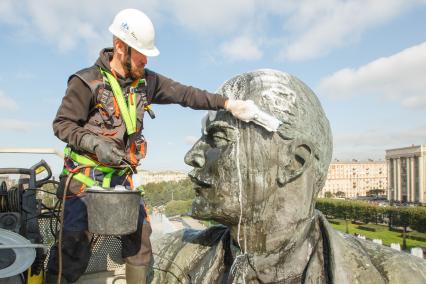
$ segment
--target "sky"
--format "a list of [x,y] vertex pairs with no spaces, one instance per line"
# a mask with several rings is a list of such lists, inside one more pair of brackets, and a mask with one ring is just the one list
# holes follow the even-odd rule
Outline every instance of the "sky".
[[[123,8],[136,8],[145,12],[153,21],[156,31],[156,45],[160,51],[160,56],[149,59],[148,68],[182,83],[215,92],[225,81],[241,73],[263,68],[277,69],[294,75],[306,83],[318,96],[331,125],[334,144],[333,158],[341,160],[356,159],[384,159],[386,149],[426,144],[426,0],[301,0],[295,1],[261,0],[123,0],[119,1],[87,0],[60,1],[54,0],[0,0],[0,147],[47,147],[62,151],[65,144],[54,136],[51,125],[66,89],[67,78],[73,73],[94,63],[101,48],[111,46],[112,35],[107,30],[115,14]],[[183,163],[184,156],[201,134],[200,120],[206,113],[174,105],[154,106],[157,119],[145,118],[145,136],[148,141],[148,156],[141,163],[141,168],[147,170],[173,170],[186,172],[191,168]],[[63,163],[58,157],[50,155],[0,154],[0,167],[18,167],[27,168],[44,158],[58,174]]]

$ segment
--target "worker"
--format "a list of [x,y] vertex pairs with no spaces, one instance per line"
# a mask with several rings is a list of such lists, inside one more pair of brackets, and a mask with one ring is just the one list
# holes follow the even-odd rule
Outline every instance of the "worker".
[[[69,174],[73,174],[68,186],[63,215],[62,262],[61,277],[63,282],[75,282],[86,270],[90,256],[90,236],[87,223],[87,211],[84,201],[84,191],[86,187],[97,184],[106,187],[113,187],[118,184],[132,187],[131,175],[138,165],[140,160],[145,157],[146,142],[142,134],[144,113],[154,116],[150,104],[177,104],[194,109],[214,110],[225,109],[229,111],[237,118],[243,118],[247,113],[247,101],[233,100],[192,87],[183,85],[146,68],[149,58],[160,54],[154,43],[155,33],[151,20],[141,11],[134,9],[124,9],[117,14],[109,28],[113,36],[113,48],[102,49],[99,57],[93,66],[79,71],[69,77],[67,90],[53,122],[54,134],[67,144],[65,151],[64,169],[61,175],[58,195],[62,197]],[[151,229],[142,201],[137,232],[122,237],[122,256],[126,263],[126,275],[127,283],[145,283],[146,269],[151,260],[152,253],[150,239]],[[51,248],[46,283],[55,283],[59,273],[58,260],[58,243]],[[116,167],[121,165],[128,165],[127,169]]]

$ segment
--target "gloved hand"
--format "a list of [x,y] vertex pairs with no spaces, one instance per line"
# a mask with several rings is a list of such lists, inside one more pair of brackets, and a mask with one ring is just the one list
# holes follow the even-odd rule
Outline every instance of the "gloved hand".
[[231,112],[234,117],[245,122],[252,122],[262,127],[271,132],[274,132],[278,130],[278,128],[282,122],[275,117],[263,111],[251,100],[238,100],[228,99],[225,104],[225,109],[230,112]]
[[125,153],[121,150],[116,147],[116,145],[111,142],[109,142],[102,138],[94,135],[85,135],[82,139],[80,144],[80,148],[91,153],[96,154],[98,161],[103,164],[115,165],[119,165],[124,157],[125,157]]
[[245,122],[248,122],[253,120],[258,112],[259,112],[259,109],[252,100],[240,100],[228,99],[225,104],[225,109],[230,112],[231,112],[234,117]]

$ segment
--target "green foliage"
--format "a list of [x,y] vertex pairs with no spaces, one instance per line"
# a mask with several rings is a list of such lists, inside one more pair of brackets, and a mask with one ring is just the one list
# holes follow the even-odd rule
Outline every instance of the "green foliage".
[[37,199],[41,199],[43,204],[48,207],[51,208],[53,208],[57,200],[56,195],[56,189],[57,191],[56,185],[55,185],[51,183],[46,183],[48,184],[45,184],[40,188],[44,191],[37,191]]
[[383,210],[377,205],[359,201],[350,201],[338,199],[329,199],[323,198],[317,200],[316,204],[316,208],[321,211],[325,216],[330,217],[339,218],[345,220],[361,221],[365,223],[374,222],[376,224],[378,220],[383,220]]
[[416,208],[412,208],[411,214],[412,214],[411,218],[411,222],[410,227],[415,230],[419,232],[426,233],[426,208],[424,207],[414,207]]
[[185,215],[187,215],[190,211],[192,203],[192,200],[174,200],[168,202],[165,207],[165,212],[166,216]]
[[341,223],[339,220],[335,219],[329,219],[328,221],[333,224],[340,225]]
[[192,183],[189,179],[185,179],[177,182],[172,181],[157,183],[151,183],[144,186],[145,195],[144,198],[149,208],[150,207],[165,206],[165,214],[168,216],[182,215],[186,215],[190,212],[192,204],[195,194]]
[[[358,229],[358,225],[349,223],[349,233],[352,234],[358,233],[357,234],[363,235],[370,239],[382,239],[384,244],[389,245],[392,243],[398,243],[402,246],[403,242],[400,232],[396,232],[388,230],[387,226],[383,225],[379,225],[369,224],[369,226],[375,226],[377,232],[372,232]],[[406,239],[407,249],[414,247],[426,247],[426,242],[422,242],[417,240]],[[342,220],[340,225],[332,224],[331,223],[332,227],[340,231],[345,232],[346,229],[343,220]]]
[[170,200],[182,200],[186,201],[190,200],[192,203],[192,200],[195,196],[194,190],[192,188],[192,184],[189,179],[185,179],[177,182],[172,181],[168,182],[155,183],[151,183],[144,186],[145,192],[145,199],[148,205],[151,207],[159,206],[167,204]]
[[376,228],[369,226],[369,224],[364,224],[366,225],[361,225],[357,227],[361,230],[364,230],[374,232],[376,231]]
[[[402,227],[403,247],[405,247],[407,233],[407,229],[410,228],[419,232],[426,232],[426,207],[404,207],[380,206],[366,202],[360,201],[353,201],[334,199],[318,199],[316,203],[316,208],[321,211],[328,218],[336,218],[344,220],[352,219],[355,222],[362,222],[370,225],[364,225],[361,229],[368,230],[375,227],[370,224],[375,223],[375,224],[388,222],[389,230],[391,230],[395,227]],[[349,230],[346,223],[345,225],[345,231]]]
[[414,232],[411,232],[407,234],[407,238],[420,241],[425,242],[426,242],[426,235],[425,233],[421,233],[413,231]]
[[397,209],[397,214],[394,214],[393,224],[396,226],[398,226],[406,228],[410,226],[411,220],[411,208],[403,207],[401,207]]

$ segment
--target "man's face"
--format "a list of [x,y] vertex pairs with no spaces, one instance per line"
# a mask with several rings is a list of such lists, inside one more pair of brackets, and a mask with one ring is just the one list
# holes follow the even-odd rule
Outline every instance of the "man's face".
[[[255,208],[262,206],[276,188],[276,176],[278,163],[284,159],[278,159],[279,152],[288,148],[276,133],[267,134],[254,125],[236,121],[229,113],[220,110],[214,120],[207,122],[203,135],[186,155],[185,162],[195,168],[189,174],[193,182],[196,195],[193,205],[193,216],[202,219],[212,219],[226,225],[237,225],[242,209],[243,217],[252,218],[252,213]],[[285,153],[279,153],[286,157]]]
[[[143,54],[134,49],[131,49],[131,57],[130,55],[131,63],[131,67],[130,74],[131,78],[136,79],[142,78],[144,75],[144,68],[148,61],[147,57]],[[124,55],[121,60],[121,64],[126,68],[128,60],[127,45],[124,52],[125,53],[125,57]]]
[[131,69],[131,74],[132,78],[137,79],[142,78],[144,74],[144,68],[148,61],[147,57],[143,54],[139,52],[134,49],[132,49],[131,54],[131,60],[132,64]]

